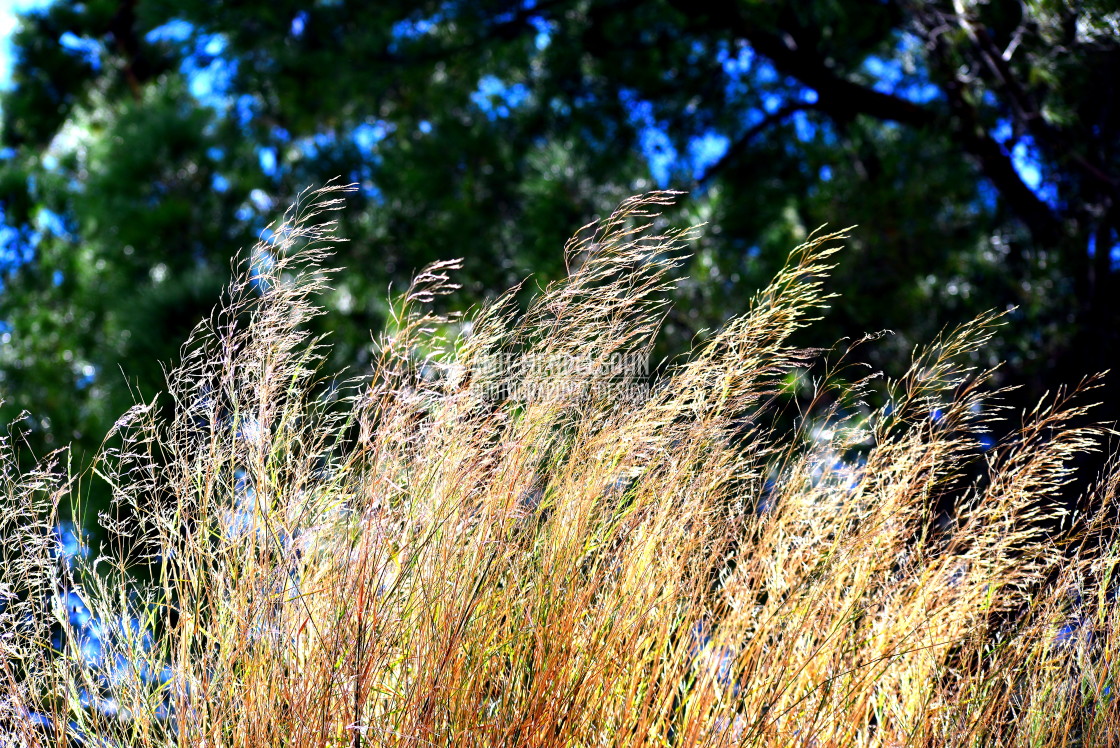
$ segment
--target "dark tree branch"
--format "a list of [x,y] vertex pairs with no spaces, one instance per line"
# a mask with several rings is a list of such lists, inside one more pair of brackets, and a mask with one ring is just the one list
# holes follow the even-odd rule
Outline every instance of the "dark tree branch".
[[960,124],[956,129],[956,135],[961,144],[977,161],[982,173],[991,181],[1007,202],[1011,209],[1028,228],[1036,239],[1042,243],[1052,245],[1060,240],[1062,234],[1061,221],[1053,209],[1037,196],[1024,182],[1014,167],[1010,156],[998,141],[985,132],[977,123],[975,113],[964,100],[959,91],[954,91],[947,86],[951,107],[960,120]]
[[928,125],[934,114],[921,105],[893,95],[880,92],[844,78],[828,65],[815,51],[798,45],[790,34],[780,34],[769,31],[743,17],[735,4],[714,2],[698,7],[695,0],[668,0],[672,5],[687,18],[696,18],[698,11],[705,14],[711,29],[722,28],[747,41],[755,51],[769,59],[779,71],[798,80],[818,94],[818,108],[839,119],[850,119],[859,114],[866,114],[878,119],[916,126]]
[[138,101],[141,99],[141,86],[149,79],[150,71],[139,37],[136,31],[136,0],[124,0],[119,5],[117,11],[110,20],[107,31],[112,36],[123,59],[123,74],[133,98]]
[[804,111],[816,108],[816,104],[812,104],[808,102],[797,102],[782,107],[769,114],[742,134],[731,143],[724,155],[719,158],[696,182],[700,185],[704,185],[720,172],[737,159],[753,139],[769,128],[780,123],[798,111]]
[[773,34],[741,22],[738,30],[755,51],[769,58],[780,72],[795,78],[818,94],[819,108],[840,120],[850,120],[858,114],[865,114],[874,118],[919,127],[928,126],[935,115],[924,107],[899,97],[874,90],[840,76],[812,51],[798,46],[790,36]]
[[930,61],[944,81],[943,87],[950,109],[949,129],[970,155],[977,160],[983,174],[995,185],[1010,207],[1040,243],[1052,245],[1060,241],[1062,234],[1061,220],[1054,210],[1037,196],[1024,182],[1014,167],[1009,153],[984,128],[974,107],[968,100],[965,93],[965,84],[958,75],[952,62],[943,34],[928,32],[931,48]]
[[[977,162],[983,174],[992,181],[1014,212],[1040,242],[1053,243],[1061,237],[1061,221],[1052,209],[1025,185],[1002,146],[984,130],[975,111],[963,95],[963,84],[946,64],[941,65],[946,81],[945,88],[950,107],[948,114],[890,94],[883,93],[845,78],[829,65],[817,50],[798,45],[790,34],[770,31],[744,18],[735,5],[712,2],[698,7],[695,0],[668,0],[672,5],[688,18],[703,17],[712,28],[722,28],[747,41],[756,52],[768,58],[779,72],[794,78],[818,93],[816,108],[842,124],[860,114],[917,128],[937,128],[948,132]],[[933,38],[935,54],[945,55],[940,34]]]
[[[953,15],[951,19],[939,12],[943,24],[950,26],[954,23],[965,31],[991,75],[991,81],[1005,90],[1020,127],[1032,133],[1040,143],[1048,143],[1057,149],[1068,154],[1073,162],[1089,177],[1115,193],[1117,181],[1106,173],[1105,169],[1091,161],[1079,152],[1068,136],[1048,122],[1035,98],[1016,77],[1004,55],[984,27],[961,15]],[[936,14],[936,9],[928,11]]]

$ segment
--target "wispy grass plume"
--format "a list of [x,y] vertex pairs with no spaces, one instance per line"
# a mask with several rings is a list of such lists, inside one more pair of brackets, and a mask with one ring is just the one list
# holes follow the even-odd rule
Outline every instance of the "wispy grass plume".
[[[331,278],[325,268],[342,188],[332,186],[306,194],[245,258],[216,313],[195,329],[159,400],[137,405],[119,420],[91,472],[114,490],[97,555],[87,552],[81,532],[59,534],[57,507],[82,498],[61,454],[30,475],[19,475],[9,442],[0,443],[5,512],[0,513],[0,729],[11,746],[295,746],[1104,745],[1120,734],[1115,705],[1118,463],[1115,457],[1072,515],[1061,498],[1077,455],[1104,448],[1107,429],[1085,425],[1096,380],[1059,392],[1022,415],[1002,411],[988,373],[969,364],[999,324],[998,314],[982,315],[915,352],[912,368],[899,380],[818,378],[793,427],[777,416],[790,400],[789,385],[823,355],[789,342],[827,308],[826,282],[844,233],[814,233],[743,313],[662,373],[647,366],[678,263],[696,230],[660,230],[659,211],[676,197],[664,191],[631,199],[568,243],[568,278],[544,288],[523,311],[511,293],[461,318],[434,315],[429,302],[454,289],[455,262],[430,266],[394,304],[392,322],[376,342],[373,368],[344,383],[322,375],[326,342],[305,331]],[[993,446],[987,435],[994,418],[1022,418],[1012,436]],[[886,404],[874,411],[863,404],[873,392]]]

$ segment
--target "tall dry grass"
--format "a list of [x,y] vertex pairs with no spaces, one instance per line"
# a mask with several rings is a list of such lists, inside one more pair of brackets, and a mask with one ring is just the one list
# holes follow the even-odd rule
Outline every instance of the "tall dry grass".
[[[1101,447],[1107,431],[1081,425],[1089,404],[1082,392],[1059,392],[1027,414],[1003,413],[993,404],[989,373],[968,363],[992,336],[999,316],[983,315],[916,352],[911,370],[898,381],[817,379],[817,398],[792,428],[775,426],[789,380],[822,356],[790,345],[790,336],[820,315],[829,298],[822,288],[842,234],[815,234],[739,316],[651,384],[632,370],[648,354],[664,313],[670,272],[690,234],[652,228],[669,192],[634,198],[568,244],[569,278],[544,289],[524,313],[509,294],[458,320],[431,315],[427,302],[453,288],[451,263],[428,268],[399,300],[369,376],[342,383],[320,377],[325,343],[303,331],[331,277],[321,264],[334,238],[326,213],[338,207],[337,187],[309,193],[240,267],[219,312],[195,329],[167,383],[172,409],[142,403],[120,418],[89,478],[109,482],[115,495],[98,555],[63,547],[56,525],[59,507],[81,500],[81,476],[71,476],[62,453],[32,475],[18,473],[10,442],[0,452],[4,499],[0,576],[0,725],[8,745],[269,746],[1111,745],[1120,741],[1115,699],[1118,460],[1113,459],[1076,514],[1065,514],[1057,494],[1071,479],[1071,457]],[[979,438],[994,417],[1023,418],[1015,436],[988,450]],[[889,406],[872,412],[860,403],[870,387],[882,387]],[[613,370],[588,370],[587,363],[623,362]]]

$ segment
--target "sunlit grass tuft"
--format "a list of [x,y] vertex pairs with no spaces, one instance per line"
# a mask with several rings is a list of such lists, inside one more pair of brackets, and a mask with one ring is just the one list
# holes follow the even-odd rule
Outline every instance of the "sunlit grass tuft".
[[[322,264],[335,238],[326,214],[340,206],[339,187],[308,193],[242,266],[217,312],[194,331],[168,381],[169,407],[141,403],[119,420],[91,474],[114,489],[99,554],[84,553],[81,533],[58,534],[58,507],[81,500],[62,453],[31,474],[19,474],[10,443],[0,444],[5,509],[0,515],[0,726],[8,745],[279,746],[1103,745],[1117,742],[1116,505],[1120,463],[1114,458],[1074,516],[1060,497],[1077,455],[1102,448],[1106,430],[1083,425],[1095,379],[1038,403],[1012,437],[990,449],[985,434],[999,411],[988,373],[969,364],[1000,322],[986,314],[932,342],[899,381],[822,377],[793,427],[777,417],[791,382],[823,355],[791,346],[790,337],[822,314],[829,298],[823,287],[843,234],[816,234],[790,254],[786,267],[740,316],[652,382],[643,369],[666,309],[671,273],[692,233],[655,229],[671,192],[633,198],[566,247],[570,274],[520,311],[511,293],[458,320],[431,314],[428,302],[454,288],[455,263],[431,266],[398,301],[368,375],[344,383],[320,376],[326,343],[304,332],[331,277]],[[889,404],[873,412],[862,400],[875,387]]]

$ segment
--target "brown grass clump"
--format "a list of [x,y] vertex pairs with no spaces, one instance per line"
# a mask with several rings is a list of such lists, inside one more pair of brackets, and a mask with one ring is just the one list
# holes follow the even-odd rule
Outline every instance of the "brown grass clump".
[[196,329],[167,382],[173,409],[142,403],[121,418],[92,471],[116,496],[98,557],[63,547],[53,523],[59,505],[80,499],[79,483],[53,462],[32,475],[19,475],[9,444],[0,453],[5,498],[0,574],[0,728],[12,746],[850,746],[1087,746],[1120,743],[1115,687],[1118,460],[1112,460],[1078,515],[1065,515],[1057,492],[1071,480],[1071,457],[1100,447],[1106,430],[1081,425],[1087,407],[1079,393],[1059,392],[1025,415],[1016,436],[987,451],[979,442],[993,414],[988,373],[968,364],[999,322],[984,315],[919,350],[907,375],[885,385],[889,406],[872,412],[859,403],[873,381],[818,380],[819,398],[791,430],[773,425],[789,381],[821,355],[790,346],[790,335],[819,316],[828,298],[821,288],[842,234],[817,234],[791,253],[785,270],[737,317],[664,375],[649,382],[642,369],[664,313],[669,272],[692,232],[657,232],[652,225],[669,192],[633,198],[568,244],[569,278],[544,289],[524,313],[508,295],[459,320],[426,313],[427,302],[451,289],[452,262],[430,267],[400,299],[369,376],[342,385],[319,376],[324,342],[303,332],[330,275],[321,267],[334,229],[322,214],[337,207],[337,187],[311,193],[241,267],[220,311]]

